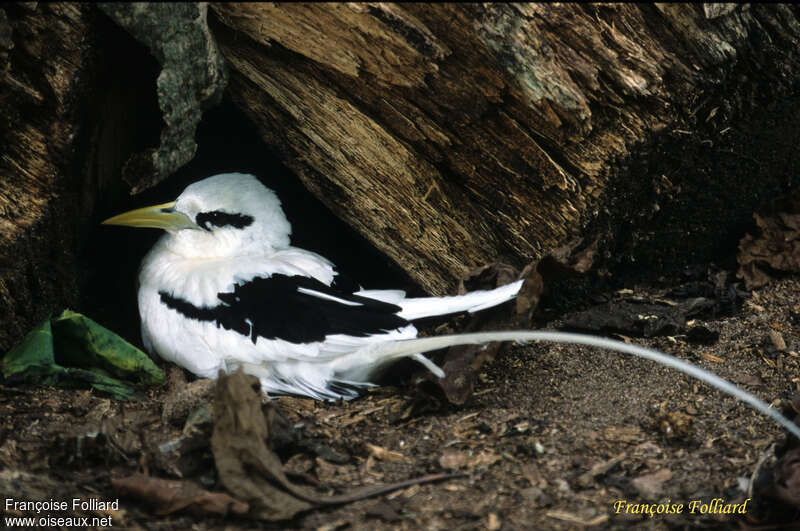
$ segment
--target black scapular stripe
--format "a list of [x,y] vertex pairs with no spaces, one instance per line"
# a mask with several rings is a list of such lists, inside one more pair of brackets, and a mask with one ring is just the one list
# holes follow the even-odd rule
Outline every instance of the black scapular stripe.
[[210,225],[217,227],[231,226],[240,229],[244,228],[252,224],[254,220],[252,216],[236,213],[228,213],[221,211],[211,211],[207,212],[201,212],[196,215],[195,220],[196,224],[206,230],[211,230]]
[[[359,337],[386,332],[405,326],[410,322],[395,314],[402,309],[396,305],[339,291],[315,279],[309,277],[275,274],[269,277],[257,277],[243,284],[237,284],[232,292],[218,293],[220,304],[213,307],[198,307],[185,300],[171,295],[165,291],[158,292],[162,303],[190,319],[213,322],[228,330],[233,330],[256,341],[259,336],[268,339],[282,339],[292,343],[306,343],[324,340],[327,335],[342,334]],[[304,288],[359,304],[349,305],[308,294],[298,292],[298,288]]]

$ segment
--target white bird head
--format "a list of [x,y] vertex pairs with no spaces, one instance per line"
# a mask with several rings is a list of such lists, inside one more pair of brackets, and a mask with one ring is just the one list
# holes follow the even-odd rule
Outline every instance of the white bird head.
[[173,202],[137,209],[105,220],[102,224],[141,227],[161,228],[167,231],[166,244],[170,250],[186,258],[203,258],[226,257],[262,253],[268,249],[281,249],[289,246],[291,227],[282,210],[280,201],[273,191],[267,188],[252,175],[237,173],[215,175],[191,184]]

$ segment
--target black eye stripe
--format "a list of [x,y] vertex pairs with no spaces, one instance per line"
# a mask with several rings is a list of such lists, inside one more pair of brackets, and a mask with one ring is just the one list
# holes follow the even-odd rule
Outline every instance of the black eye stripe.
[[244,228],[252,224],[254,220],[252,216],[235,213],[232,214],[221,211],[211,211],[209,212],[201,212],[197,214],[195,220],[196,224],[206,230],[211,230],[210,225],[217,227],[223,227],[228,226],[240,229]]

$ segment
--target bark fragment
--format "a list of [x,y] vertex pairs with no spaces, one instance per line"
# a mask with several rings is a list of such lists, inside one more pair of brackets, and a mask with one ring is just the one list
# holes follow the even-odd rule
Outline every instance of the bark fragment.
[[219,103],[227,82],[226,68],[206,23],[207,3],[100,3],[99,8],[148,47],[163,68],[157,79],[158,96],[164,124],[159,147],[139,154],[129,162],[123,176],[132,188],[132,193],[137,193],[161,181],[193,158],[197,147],[193,137],[204,110]]

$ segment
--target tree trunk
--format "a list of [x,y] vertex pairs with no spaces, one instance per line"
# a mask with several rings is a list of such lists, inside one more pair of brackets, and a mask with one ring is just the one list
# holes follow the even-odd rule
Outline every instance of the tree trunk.
[[797,182],[798,89],[798,8],[786,5],[736,5],[422,4],[244,4],[149,6],[19,3],[0,8],[0,129],[0,290],[0,349],[7,349],[48,312],[78,302],[87,237],[101,214],[118,210],[124,179],[136,192],[152,186],[192,156],[198,116],[218,99],[226,80],[217,45],[230,69],[229,94],[257,125],[265,142],[276,148],[310,191],[433,294],[449,293],[466,271],[499,258],[519,267],[576,235],[595,242],[608,263],[634,263],[646,269],[704,260],[734,248],[756,205]]
[[85,40],[90,33],[91,6],[80,4],[40,4],[18,3],[5,5],[0,11],[0,117],[0,210],[0,321],[3,325],[0,335],[0,351],[5,351],[37,321],[45,317],[54,307],[66,305],[74,298],[77,277],[74,267],[77,223],[91,213],[92,190],[88,203],[80,201],[82,185],[72,166],[79,132],[78,116],[85,101],[85,81],[81,76],[91,62],[91,51]]
[[[633,260],[649,254],[652,266],[705,258],[747,221],[759,199],[797,180],[783,168],[794,150],[786,141],[770,150],[768,167],[754,168],[747,158],[762,159],[765,155],[754,153],[746,123],[764,112],[762,105],[790,95],[798,87],[798,8],[782,5],[744,7],[731,5],[433,4],[218,4],[211,5],[219,21],[211,26],[231,70],[230,94],[259,127],[266,143],[276,146],[309,190],[432,293],[449,292],[466,271],[500,258],[519,266],[575,235],[602,239],[604,252]],[[775,107],[771,115],[784,139],[798,124],[780,120],[787,107]],[[713,167],[741,164],[759,183],[743,182],[741,171]]]

